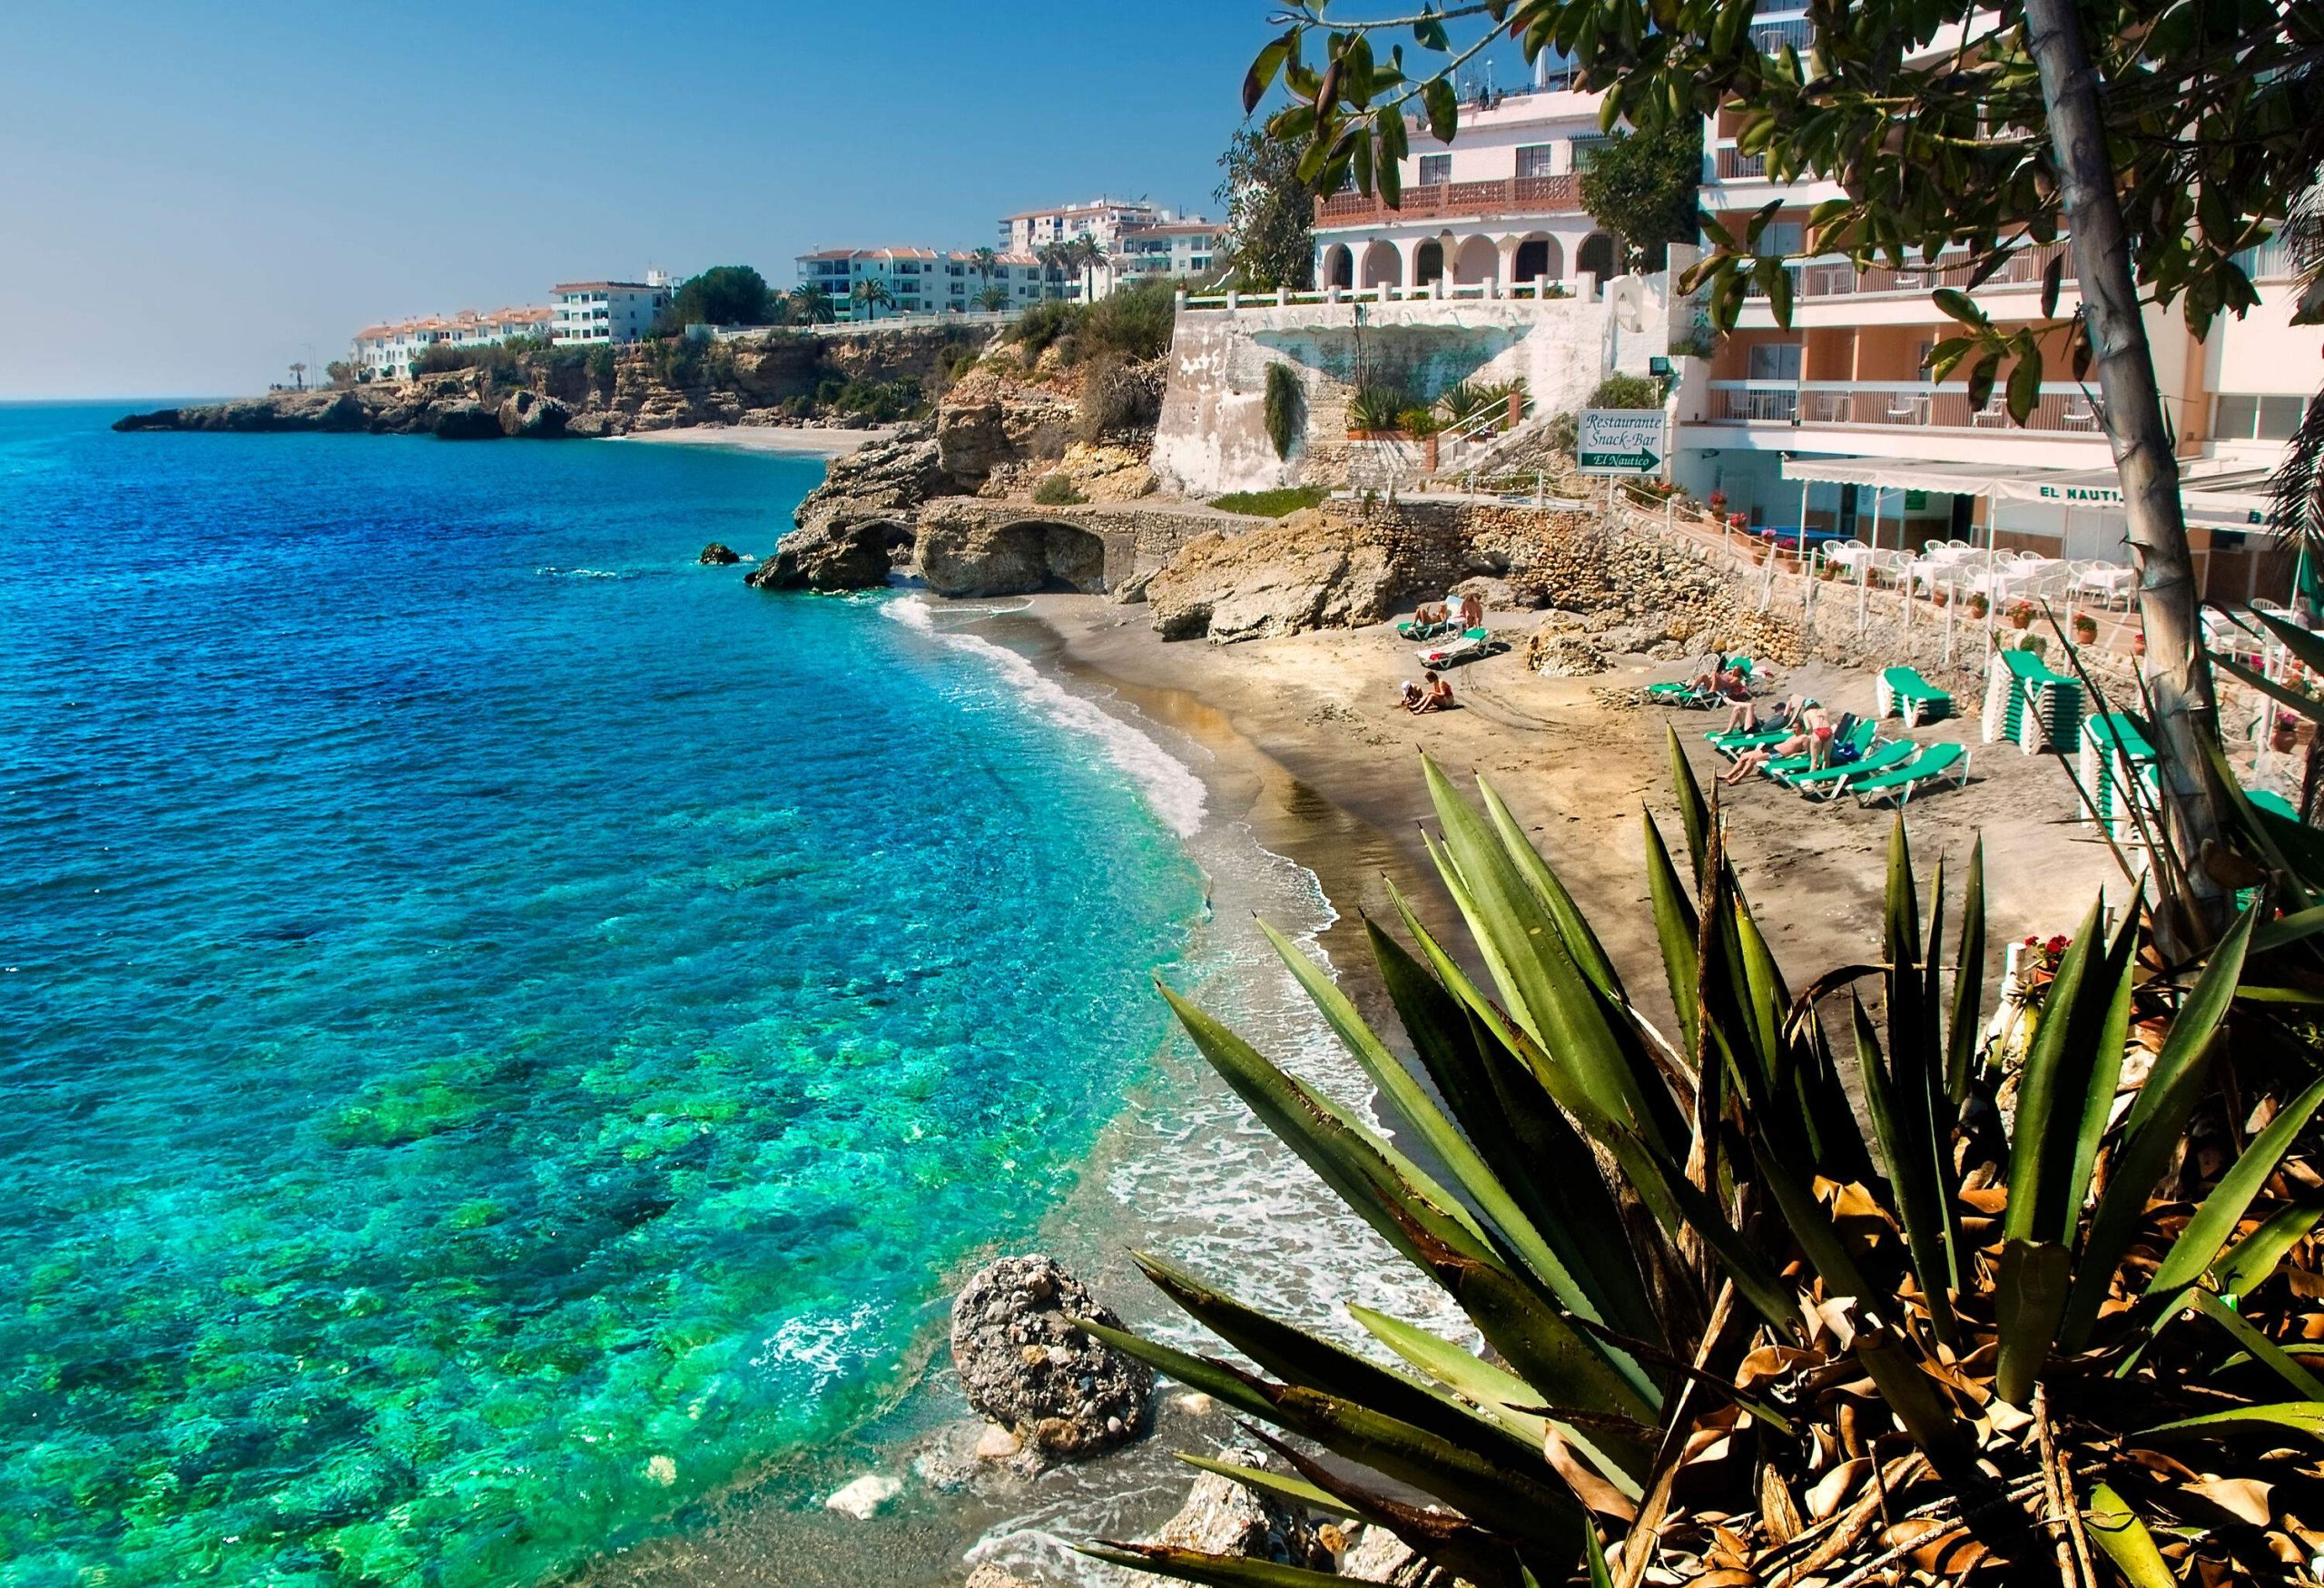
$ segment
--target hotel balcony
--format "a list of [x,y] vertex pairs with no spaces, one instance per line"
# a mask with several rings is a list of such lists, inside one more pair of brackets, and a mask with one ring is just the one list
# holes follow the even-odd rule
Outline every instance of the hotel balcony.
[[1583,213],[1577,176],[1567,174],[1406,186],[1400,205],[1392,209],[1374,196],[1352,191],[1318,201],[1316,226],[1318,230],[1358,229],[1420,220],[1455,218],[1482,220],[1541,215],[1568,215]]
[[2101,434],[2098,415],[2082,387],[2071,382],[2044,383],[2024,427],[2017,426],[2008,415],[2000,386],[1983,407],[1971,407],[1965,383],[1714,380],[1709,382],[1709,403],[1700,423],[1807,429],[1876,428],[1969,433],[2025,430],[2091,438]]
[[[1916,322],[1930,317],[1929,296],[1940,287],[1967,291],[1994,319],[2005,321],[2042,318],[2038,291],[2052,260],[2061,260],[2061,313],[2071,313],[2078,299],[2078,276],[2069,244],[2063,240],[2050,244],[2022,246],[2000,270],[1971,288],[1971,270],[1965,265],[1910,266],[1901,271],[1880,265],[1860,271],[1844,259],[1810,259],[1785,265],[1794,301],[1792,322],[1796,329],[1865,324]],[[1748,286],[1737,330],[1765,330],[1776,325],[1765,291]]]

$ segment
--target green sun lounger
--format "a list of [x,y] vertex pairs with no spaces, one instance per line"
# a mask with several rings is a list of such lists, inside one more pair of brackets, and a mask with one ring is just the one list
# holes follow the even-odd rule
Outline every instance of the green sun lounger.
[[1909,759],[1917,748],[1914,741],[1900,739],[1878,743],[1867,747],[1858,760],[1810,770],[1802,757],[1798,766],[1777,776],[1779,782],[1810,797],[1835,798],[1856,779],[1884,773]]
[[1877,709],[1882,716],[1901,716],[1907,726],[1916,726],[1951,715],[1952,700],[1950,694],[1931,685],[1912,666],[1897,666],[1884,670],[1876,683]]
[[1647,704],[1693,709],[1706,707],[1718,702],[1720,697],[1716,691],[1694,689],[1686,682],[1673,681],[1646,686],[1642,692],[1642,697]]
[[1901,805],[1908,801],[1915,792],[1937,783],[1949,783],[1956,788],[1966,784],[1969,767],[1969,752],[1958,744],[1940,744],[1928,746],[1908,764],[1855,784],[1852,788],[1863,806],[1892,802]]
[[2257,809],[2295,823],[2299,820],[2299,811],[2290,802],[2282,796],[2267,790],[2245,790],[2245,798]]
[[[1813,758],[1807,754],[1772,759],[1762,771],[1779,782],[1788,782],[1794,774],[1806,772],[1811,767]],[[1840,743],[1853,745],[1860,757],[1870,752],[1876,745],[1877,725],[1868,720],[1858,719]],[[1860,764],[1860,760],[1846,764],[1852,766]],[[1828,770],[1841,770],[1837,765]]]
[[1704,736],[1717,752],[1731,760],[1751,749],[1779,743],[1793,734],[1794,728],[1787,725],[1777,728],[1730,732],[1713,732]]

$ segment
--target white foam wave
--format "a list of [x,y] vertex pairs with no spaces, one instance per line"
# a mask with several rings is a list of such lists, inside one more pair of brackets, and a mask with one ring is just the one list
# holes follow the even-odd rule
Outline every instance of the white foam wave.
[[882,604],[882,615],[940,644],[981,658],[1002,684],[1049,721],[1096,741],[1109,761],[1132,782],[1153,814],[1182,839],[1191,837],[1202,828],[1206,810],[1206,791],[1201,780],[1183,763],[1125,716],[1069,691],[1017,653],[978,636],[938,626],[931,607],[919,599],[898,599]]

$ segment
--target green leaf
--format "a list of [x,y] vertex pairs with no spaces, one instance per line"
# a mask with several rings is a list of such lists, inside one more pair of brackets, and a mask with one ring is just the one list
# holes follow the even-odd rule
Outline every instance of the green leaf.
[[1291,46],[1291,36],[1287,34],[1274,40],[1261,49],[1246,74],[1243,87],[1243,107],[1246,116],[1254,111],[1284,65]]
[[1999,1345],[1995,1393],[2013,1406],[2026,1407],[2057,1336],[2073,1274],[2073,1256],[2062,1246],[2051,1241],[2006,1240],[1997,1275],[1996,1307]]
[[2180,1010],[2122,1126],[2120,1148],[2083,1238],[2078,1273],[2061,1335],[2068,1350],[2081,1351],[2137,1229],[2145,1222],[2147,1204],[2179,1149],[2203,1091],[2222,1021],[2235,997],[2258,914],[2247,912],[2220,942]]
[[2043,358],[2038,347],[2019,351],[2012,367],[2006,385],[2005,405],[2012,420],[2021,426],[2026,423],[2039,399],[2043,373]]
[[1100,1541],[1076,1546],[1078,1553],[1146,1573],[1220,1588],[1345,1588],[1345,1580],[1334,1573],[1299,1568],[1249,1557],[1215,1555],[1160,1545]]
[[1527,836],[1521,825],[1492,787],[1480,776],[1477,787],[1502,847],[1542,905],[1549,911],[1577,964],[1600,991],[1616,1003],[1627,1002],[1625,991],[1612,962],[1571,895]]
[[1983,1022],[1982,999],[1984,981],[1987,926],[1984,867],[1984,854],[1981,834],[1973,847],[1964,900],[1961,940],[1955,961],[1955,973],[1948,1033],[1945,1092],[1956,1108],[1965,1100]]
[[2010,1197],[2004,1217],[2003,1234],[2006,1240],[2063,1242],[2071,1234],[2076,1208],[2067,1200],[2083,1105],[2083,1085],[2103,1015],[2089,988],[2094,983],[2112,992],[2114,981],[2101,950],[2102,903],[2094,902],[2073,936],[2043,1002],[2041,1019],[2021,1075],[2009,1169]]
[[1584,1523],[1585,1557],[1588,1569],[1590,1588],[1614,1588],[1613,1580],[1604,1551],[1594,1523],[1585,1516]]
[[1422,96],[1432,135],[1441,143],[1450,143],[1455,136],[1458,121],[1457,96],[1449,79],[1440,76],[1432,79],[1423,86]]
[[2290,1249],[2312,1232],[2319,1218],[2324,1218],[2324,1200],[2309,1199],[2290,1204],[2278,1210],[2215,1265],[2225,1294],[2240,1298],[2248,1296],[2273,1274]]
[[2205,1437],[2248,1432],[2273,1436],[2279,1431],[2290,1431],[2324,1441],[2324,1401],[2298,1401],[2248,1406],[2174,1421],[2148,1429],[2135,1436],[2142,1439],[2167,1439],[2187,1437]]
[[2213,1294],[2199,1289],[2191,1293],[2194,1307],[2236,1339],[2256,1359],[2278,1374],[2295,1393],[2313,1402],[2324,1402],[2324,1382],[2281,1350],[2271,1339]]
[[1675,728],[1666,728],[1673,785],[1690,857],[1690,873],[1699,887],[1707,857],[1710,818],[1709,806]]
[[1953,320],[1970,326],[1982,329],[1989,323],[1986,316],[1965,292],[1948,288],[1939,288],[1932,293],[1934,306]]
[[1254,1491],[1287,1503],[1332,1514],[1354,1517],[1359,1514],[1345,1501],[1317,1485],[1299,1478],[1263,1469],[1227,1463],[1182,1453],[1174,1453],[1175,1459],[1195,1469],[1220,1475]]
[[2143,1524],[2112,1486],[2102,1483],[2093,1489],[2090,1506],[2083,1513],[2091,1536],[2132,1588],[2177,1588],[2176,1580]]
[[1641,814],[1650,900],[1669,993],[1679,1026],[1684,1050],[1690,1059],[1699,1051],[1699,915],[1679,876],[1651,813],[1642,808]]
[[2252,1201],[2324,1099],[2324,1079],[2318,1080],[2288,1104],[2252,1141],[2207,1196],[2171,1248],[2144,1294],[2150,1297],[2162,1297],[2193,1284],[2210,1268]]

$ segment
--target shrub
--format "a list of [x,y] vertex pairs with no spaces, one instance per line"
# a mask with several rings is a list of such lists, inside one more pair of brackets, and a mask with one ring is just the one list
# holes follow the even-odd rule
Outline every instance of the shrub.
[[1347,417],[1350,429],[1371,431],[1390,431],[1395,429],[1402,415],[1415,406],[1409,393],[1400,387],[1383,383],[1367,383],[1357,387],[1347,400]]
[[1161,357],[1170,348],[1175,323],[1175,283],[1155,279],[1125,286],[1084,310],[1075,335],[1074,356],[1089,360],[1108,354],[1127,361],[1144,361]]
[[1593,391],[1586,406],[1593,408],[1643,409],[1662,408],[1664,400],[1661,382],[1654,377],[1617,373],[1604,378]]
[[1077,439],[1094,443],[1108,436],[1152,429],[1159,417],[1161,396],[1157,380],[1110,358],[1092,367],[1085,378],[1076,425]]
[[1545,438],[1552,450],[1571,457],[1577,451],[1579,415],[1570,411],[1553,415],[1545,427]]
[[1232,493],[1214,498],[1210,505],[1225,512],[1279,518],[1296,511],[1318,507],[1324,498],[1326,493],[1319,487],[1301,486],[1258,491]]
[[1268,365],[1264,402],[1264,419],[1268,436],[1279,459],[1287,459],[1305,426],[1305,390],[1288,364],[1278,362]]
[[1021,357],[1028,367],[1037,361],[1043,351],[1076,330],[1085,312],[1081,306],[1058,301],[1044,301],[1030,307],[1009,327],[1003,339],[1022,350]]
[[1087,498],[1070,478],[1060,472],[1053,472],[1042,478],[1034,489],[1032,498],[1035,503],[1044,506],[1070,506],[1083,504]]
[[1443,427],[1443,423],[1433,409],[1414,407],[1405,410],[1397,417],[1396,428],[1413,439],[1422,439],[1440,433]]

